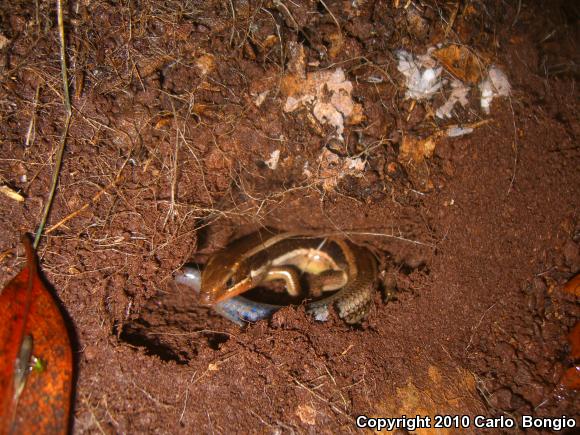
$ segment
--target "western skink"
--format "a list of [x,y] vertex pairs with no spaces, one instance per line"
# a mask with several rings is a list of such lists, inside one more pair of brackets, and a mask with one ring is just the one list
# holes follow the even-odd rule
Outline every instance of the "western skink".
[[[267,228],[235,241],[221,251],[212,256],[201,273],[193,267],[186,267],[176,279],[178,283],[185,284],[199,291],[204,302],[211,304],[218,313],[238,324],[248,321],[252,322],[269,317],[282,306],[253,301],[239,295],[255,287],[274,280],[284,280],[286,290],[293,296],[308,296],[316,299],[306,304],[306,309],[316,320],[323,321],[327,319],[329,306],[333,306],[341,319],[350,324],[360,323],[366,316],[372,303],[378,269],[376,259],[369,250],[335,235],[318,235],[296,232],[279,232]],[[332,295],[323,298],[324,293],[333,291]],[[310,292],[305,295],[305,286]]]

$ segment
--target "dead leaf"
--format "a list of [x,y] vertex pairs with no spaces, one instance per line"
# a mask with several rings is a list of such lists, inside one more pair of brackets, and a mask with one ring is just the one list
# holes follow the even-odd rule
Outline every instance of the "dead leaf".
[[[571,390],[580,390],[580,365],[574,365],[567,369],[562,376],[559,383],[559,387]],[[570,345],[570,357],[575,363],[580,357],[580,321],[577,322],[567,338]],[[575,281],[580,275],[578,275],[570,281],[567,285]]]
[[577,275],[566,283],[563,288],[564,291],[573,295],[577,297],[580,297],[580,274],[577,274]]
[[402,163],[411,159],[416,163],[422,163],[427,158],[432,157],[436,144],[433,137],[428,137],[424,139],[419,138],[408,135],[406,135],[403,139],[399,154],[399,159]]
[[575,325],[571,332],[570,332],[568,336],[568,340],[570,344],[570,357],[574,360],[580,359],[580,321],[575,324]]
[[567,369],[560,380],[560,386],[565,388],[569,390],[580,390],[580,366],[574,366]]
[[304,404],[301,404],[296,408],[295,415],[298,416],[301,422],[308,425],[316,425],[316,415],[317,413],[315,409],[308,405]]
[[245,56],[249,59],[255,61],[256,59],[256,53],[254,49],[251,44],[247,41],[243,44],[243,51]]
[[12,249],[8,249],[1,252],[0,253],[0,263],[6,258],[12,255],[13,254]]
[[302,44],[294,42],[290,42],[289,47],[289,60],[287,66],[287,70],[289,74],[297,77],[302,80],[306,78],[306,56],[304,48]]
[[67,329],[59,308],[53,297],[40,278],[35,252],[29,239],[24,238],[27,256],[27,264],[17,276],[10,281],[0,294],[0,343],[0,434],[15,433],[67,433],[69,425],[72,384],[72,352]]
[[172,60],[171,56],[167,55],[163,55],[159,57],[151,59],[146,59],[142,62],[139,63],[138,68],[139,73],[142,79],[148,77],[157,71],[161,69],[168,63]]
[[426,138],[421,138],[409,135],[404,136],[399,150],[398,161],[405,170],[408,178],[415,187],[415,188],[425,192],[433,189],[434,185],[431,179],[429,167],[425,162],[427,159],[432,157],[436,146],[436,140],[441,136],[438,132]]
[[267,90],[263,92],[262,92],[255,98],[254,103],[257,106],[255,107],[260,107],[263,103],[268,95],[270,91],[271,90]]
[[406,18],[408,26],[408,30],[415,38],[420,39],[425,37],[428,33],[430,29],[430,24],[428,20],[424,18],[420,12],[414,7],[409,7],[406,11]]
[[156,129],[161,129],[163,128],[171,125],[174,118],[174,116],[172,115],[163,115],[157,122],[154,127]]
[[462,81],[473,85],[481,81],[484,72],[487,68],[474,53],[465,46],[452,44],[436,50],[431,55],[442,63],[446,70]]
[[361,124],[362,122],[366,120],[366,117],[363,111],[363,107],[359,104],[355,104],[351,113],[347,118],[346,121],[346,125],[352,126]]

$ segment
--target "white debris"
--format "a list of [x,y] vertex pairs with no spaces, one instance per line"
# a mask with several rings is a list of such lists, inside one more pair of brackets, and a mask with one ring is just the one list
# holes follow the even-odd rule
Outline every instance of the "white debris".
[[474,129],[470,127],[464,127],[452,126],[447,129],[447,136],[450,137],[458,137],[472,133]]
[[[292,96],[288,96],[283,110],[286,112],[290,112],[294,111],[300,107],[303,104],[312,100],[312,98],[307,99],[306,97],[301,97],[303,98],[298,99]],[[308,96],[311,97],[313,96]]]
[[494,97],[499,96],[509,96],[511,91],[511,85],[510,85],[506,75],[499,68],[492,66],[488,72],[488,77],[483,80],[480,84],[479,87],[481,94],[481,107],[486,114],[490,114],[490,106]]
[[451,84],[452,90],[446,102],[440,107],[436,111],[436,116],[441,119],[450,118],[452,117],[452,112],[456,103],[460,104],[464,107],[468,105],[468,101],[467,96],[470,89],[464,84],[458,80],[454,80]]
[[378,84],[383,83],[384,79],[382,77],[376,76],[370,76],[365,80],[369,83],[374,84]]
[[319,171],[319,178],[322,183],[324,190],[329,191],[335,189],[341,179],[348,175],[359,178],[363,176],[366,165],[366,161],[360,158],[361,157],[355,158],[350,157],[342,158],[325,147],[319,157],[320,162]]
[[273,170],[277,169],[279,161],[280,155],[280,150],[276,150],[271,153],[271,154],[269,159],[264,162],[271,170]]
[[308,74],[306,79],[303,84],[303,88],[299,94],[288,96],[284,108],[284,112],[292,112],[304,105],[312,105],[312,113],[321,124],[328,124],[336,128],[338,138],[342,140],[342,134],[344,131],[344,120],[350,116],[355,111],[355,104],[351,98],[351,94],[353,87],[352,82],[346,80],[344,72],[341,67],[333,71],[319,71]]
[[359,158],[355,158],[347,157],[345,160],[345,165],[351,175],[358,177],[362,177],[364,169],[365,169],[366,163],[363,159]]
[[254,104],[258,107],[260,107],[262,105],[270,91],[271,90],[266,90],[258,95],[254,101]]
[[410,53],[404,50],[400,50],[396,53],[399,60],[398,69],[406,78],[406,97],[417,100],[426,99],[430,99],[443,85],[441,78],[442,67],[435,68],[436,62],[427,54],[416,58]]

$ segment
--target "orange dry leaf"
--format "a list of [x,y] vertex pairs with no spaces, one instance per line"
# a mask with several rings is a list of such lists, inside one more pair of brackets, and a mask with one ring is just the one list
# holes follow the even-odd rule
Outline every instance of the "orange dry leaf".
[[27,256],[27,264],[19,274],[9,282],[0,294],[0,376],[0,434],[25,433],[67,433],[69,425],[69,415],[72,385],[72,352],[67,329],[60,311],[53,297],[40,278],[35,253],[29,238],[24,239]]
[[462,81],[473,85],[481,81],[482,76],[486,66],[468,49],[464,46],[452,44],[448,46],[438,49],[433,52],[433,56],[442,63],[446,70]]
[[402,167],[406,170],[409,180],[415,185],[417,189],[424,191],[430,191],[435,187],[430,177],[429,167],[425,164],[425,160],[433,157],[437,139],[440,135],[436,133],[426,138],[421,138],[409,135],[404,136],[401,144],[399,150],[398,160]]
[[[565,371],[560,380],[560,386],[570,390],[580,390],[580,365],[574,365]],[[580,357],[580,322],[577,322],[568,336],[568,340],[570,344],[570,357],[575,363]]]
[[427,158],[431,158],[436,147],[435,136],[422,139],[414,136],[406,135],[403,139],[400,149],[399,156],[399,161],[404,163],[412,159],[416,163],[422,163]]
[[571,390],[576,390],[580,389],[580,366],[574,366],[568,369],[567,369],[560,380],[560,385],[565,388]]
[[574,295],[578,297],[580,297],[580,274],[577,274],[576,276],[566,283],[563,289],[566,292]]
[[170,126],[175,116],[171,115],[164,115],[157,121],[154,127],[156,129],[160,129],[165,127]]
[[570,344],[570,357],[574,360],[580,359],[580,322],[577,322],[572,330],[568,336],[568,340]]

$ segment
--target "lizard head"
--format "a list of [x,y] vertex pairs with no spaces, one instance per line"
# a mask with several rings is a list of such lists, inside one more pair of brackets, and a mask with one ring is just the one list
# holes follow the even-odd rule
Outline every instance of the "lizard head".
[[228,261],[227,255],[222,255],[218,254],[212,257],[205,267],[202,273],[201,286],[201,290],[200,294],[204,303],[213,304],[221,302],[243,293],[251,288],[252,284],[250,277],[239,276],[240,263],[234,260]]
[[201,296],[204,303],[213,304],[221,302],[241,294],[253,288],[267,270],[267,267],[251,267],[254,258],[262,254],[264,248],[271,239],[271,232],[264,230],[236,240],[223,249],[212,256],[204,267],[201,278]]

